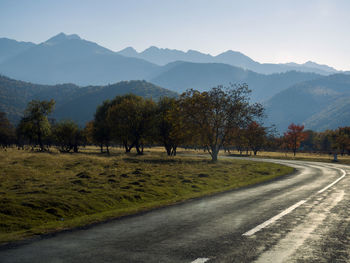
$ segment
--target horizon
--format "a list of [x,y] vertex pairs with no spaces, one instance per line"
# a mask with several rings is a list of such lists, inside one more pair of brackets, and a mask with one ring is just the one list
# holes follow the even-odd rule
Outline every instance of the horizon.
[[345,25],[350,24],[350,18],[345,11],[350,9],[350,2],[344,0],[279,1],[268,0],[263,2],[255,0],[249,1],[228,1],[224,0],[214,3],[208,0],[202,1],[197,0],[187,1],[181,0],[175,2],[155,0],[128,1],[128,2],[106,0],[97,2],[89,0],[85,1],[36,1],[30,2],[20,1],[20,6],[17,1],[3,0],[0,4],[0,36],[26,42],[41,43],[60,32],[68,34],[77,34],[82,38],[96,43],[113,51],[118,51],[130,46],[139,52],[153,46],[184,51],[194,50],[207,54],[216,55],[229,50],[240,52],[261,63],[285,63],[294,62],[300,64],[310,61],[323,65],[328,65],[338,70],[348,71],[350,58],[350,38],[347,33]]

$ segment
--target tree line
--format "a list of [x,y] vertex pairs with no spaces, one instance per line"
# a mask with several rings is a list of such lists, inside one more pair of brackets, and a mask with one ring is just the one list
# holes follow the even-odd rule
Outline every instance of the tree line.
[[37,146],[40,151],[46,151],[52,146],[56,147],[62,152],[78,152],[80,146],[90,144],[99,145],[101,152],[109,153],[110,146],[120,145],[127,153],[134,149],[139,155],[143,154],[145,145],[162,145],[169,156],[174,156],[179,146],[203,149],[210,154],[212,160],[216,162],[219,151],[223,149],[227,151],[238,150],[241,154],[251,152],[255,155],[262,150],[278,150],[291,151],[295,154],[300,149],[307,151],[350,153],[350,127],[342,127],[333,131],[329,130],[324,132],[305,131],[302,125],[291,124],[283,136],[278,136],[272,127],[263,127],[264,110],[261,104],[255,103],[250,103],[250,91],[247,85],[217,86],[206,92],[200,92],[196,90],[188,90],[177,98],[163,97],[156,102],[150,99],[130,94],[115,97],[114,99],[105,101],[97,108],[93,119],[82,128],[73,121],[69,120],[64,120],[57,122],[49,117],[54,109],[55,101],[40,101],[34,100],[29,103],[19,124],[15,129],[7,119],[5,113],[0,113],[0,142],[3,147],[15,144],[19,147],[26,145]]

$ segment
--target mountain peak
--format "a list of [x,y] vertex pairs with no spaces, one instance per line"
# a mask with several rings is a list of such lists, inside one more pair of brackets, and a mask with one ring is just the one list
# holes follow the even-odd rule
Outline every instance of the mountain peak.
[[155,46],[150,46],[150,47],[144,50],[143,52],[153,51],[157,51],[161,49]]
[[138,52],[132,47],[126,47],[128,48],[123,48],[125,49],[121,50],[118,52],[120,55],[132,57],[136,57],[138,54]]
[[76,34],[74,34],[68,35],[62,32],[58,34],[44,42],[46,44],[54,44],[67,40],[81,40],[81,38]]

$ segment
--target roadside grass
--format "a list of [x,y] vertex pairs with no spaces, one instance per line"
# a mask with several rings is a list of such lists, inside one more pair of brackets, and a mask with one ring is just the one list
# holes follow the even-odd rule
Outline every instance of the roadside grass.
[[176,203],[185,200],[263,182],[292,172],[292,168],[276,164],[246,161],[242,160],[222,160],[213,164],[208,157],[188,157],[184,156],[168,157],[158,149],[153,150],[145,149],[145,155],[125,154],[119,149],[113,148],[110,156],[98,153],[98,148],[88,147],[83,152],[74,154],[46,153],[33,152],[14,149],[0,150],[0,243],[4,243],[34,236],[87,225],[130,214]]
[[[326,162],[333,162],[333,158],[334,158],[332,154],[317,153],[313,153],[297,152],[295,158],[293,154],[294,153],[288,152],[289,153],[283,152],[271,152],[263,151],[258,153],[256,156],[252,155],[250,155],[250,157],[257,158],[272,158],[276,159],[297,160],[307,161]],[[345,164],[350,165],[350,156],[348,155],[341,156],[339,153],[337,157],[338,159],[338,163],[341,164]],[[239,152],[237,151],[231,151],[231,155],[239,156]]]

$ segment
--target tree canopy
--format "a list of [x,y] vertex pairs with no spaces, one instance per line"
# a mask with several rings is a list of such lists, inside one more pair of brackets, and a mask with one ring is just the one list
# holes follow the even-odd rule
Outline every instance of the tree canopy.
[[54,108],[55,102],[54,100],[46,101],[32,100],[28,105],[24,113],[24,117],[21,120],[19,125],[21,133],[26,137],[38,144],[39,144],[40,150],[43,151],[44,147],[43,141],[44,137],[49,135],[51,131],[51,127],[48,119],[48,115],[52,112]]
[[194,90],[189,90],[181,95],[179,100],[180,110],[180,115],[182,115],[184,120],[185,129],[191,132],[194,140],[198,145],[202,145],[208,151],[211,156],[213,161],[217,160],[218,153],[222,146],[230,144],[232,140],[233,131],[237,129],[246,128],[252,122],[259,119],[263,116],[263,107],[259,104],[249,104],[249,97],[250,91],[245,83],[244,85],[231,85],[228,87],[218,86],[213,88],[207,92],[201,92]]

